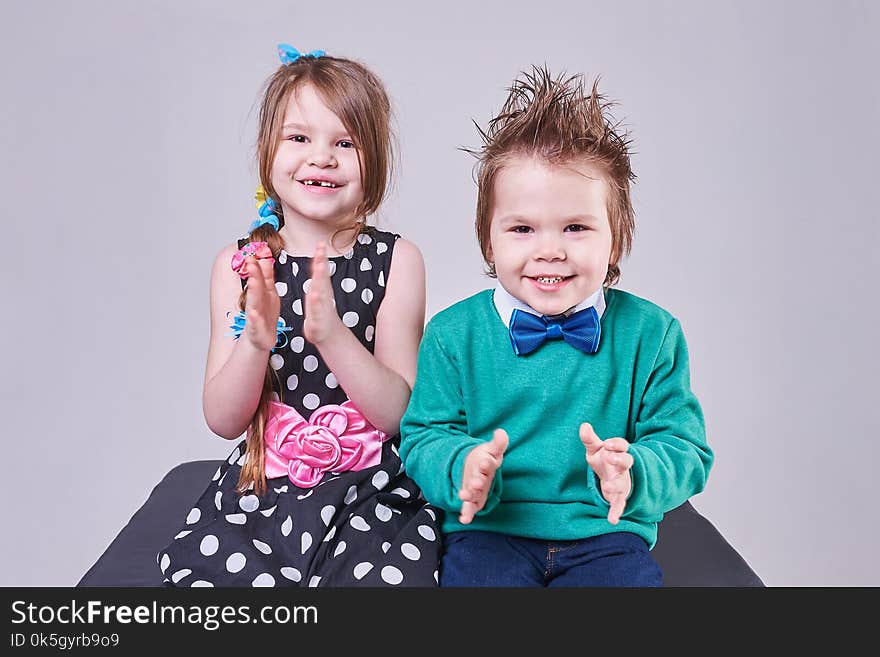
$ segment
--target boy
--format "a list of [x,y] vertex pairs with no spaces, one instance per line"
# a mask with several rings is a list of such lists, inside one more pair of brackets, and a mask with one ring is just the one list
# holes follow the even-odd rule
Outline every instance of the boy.
[[515,81],[502,111],[490,123],[480,152],[476,230],[485,262],[499,284],[439,312],[428,324],[419,351],[418,372],[409,407],[401,423],[401,458],[428,501],[446,511],[440,586],[661,586],[662,573],[650,554],[662,515],[703,489],[714,457],[706,442],[702,410],[691,390],[686,345],[678,320],[654,304],[611,287],[619,277],[619,261],[630,249],[634,224],[629,189],[631,179],[628,136],[617,133],[595,84],[586,95],[581,76],[552,78],[546,70],[537,68]]

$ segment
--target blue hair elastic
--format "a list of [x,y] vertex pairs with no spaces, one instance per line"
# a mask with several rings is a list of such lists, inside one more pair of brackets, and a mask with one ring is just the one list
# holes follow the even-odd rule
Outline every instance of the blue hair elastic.
[[255,200],[258,204],[258,211],[259,217],[249,226],[249,232],[253,231],[260,226],[266,224],[270,224],[278,232],[280,225],[278,217],[275,212],[278,207],[278,203],[268,195],[262,185],[258,185],[255,194]]
[[251,232],[257,228],[265,224],[271,224],[275,230],[278,231],[280,224],[277,216],[269,209],[264,213],[264,208],[266,208],[265,202],[260,209],[260,215],[257,219],[253,221],[249,228],[249,232]]
[[327,54],[322,50],[316,50],[306,53],[301,53],[294,47],[288,44],[282,44],[277,45],[278,54],[282,64],[286,65],[294,62],[301,58],[305,57],[318,58]]
[[267,196],[265,200],[260,207],[258,211],[261,217],[267,217],[274,214],[274,210],[277,208],[277,204],[272,198]]
[[[244,311],[240,311],[233,317],[233,322],[229,327],[233,331],[226,335],[235,339],[239,339],[245,327],[246,321],[246,315]],[[277,335],[276,344],[272,351],[273,353],[277,349],[284,348],[288,343],[288,338],[286,334],[294,328],[286,326],[283,319],[279,317],[276,331]],[[226,313],[228,318],[230,313]]]

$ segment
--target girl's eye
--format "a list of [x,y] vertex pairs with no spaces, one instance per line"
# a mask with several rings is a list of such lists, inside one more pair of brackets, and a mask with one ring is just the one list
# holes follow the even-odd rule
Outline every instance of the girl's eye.
[[532,229],[528,226],[522,225],[517,225],[519,226],[514,226],[511,230],[516,233],[523,234],[529,233]]
[[587,227],[579,224],[574,224],[567,226],[565,230],[571,232],[581,232],[587,230]]
[[355,148],[355,147],[354,143],[348,140],[342,140],[337,143],[337,145],[343,148]]
[[306,141],[306,137],[303,135],[292,135],[286,138],[291,141],[293,141],[299,143],[303,143]]

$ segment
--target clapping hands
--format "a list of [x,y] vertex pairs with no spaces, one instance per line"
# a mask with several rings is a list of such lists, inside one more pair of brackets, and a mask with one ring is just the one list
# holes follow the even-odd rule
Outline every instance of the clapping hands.
[[317,245],[311,268],[311,281],[305,297],[303,337],[309,342],[317,346],[324,342],[337,328],[344,327],[335,307],[335,299],[331,283],[325,243],[321,242]]
[[579,430],[579,436],[586,449],[586,461],[601,482],[601,492],[604,498],[610,505],[608,516],[608,523],[617,524],[624,511],[626,501],[632,485],[630,470],[633,464],[633,457],[628,452],[629,444],[625,439],[617,437],[601,440],[589,423],[582,423]]
[[247,281],[247,293],[245,301],[245,328],[242,337],[258,349],[267,352],[274,348],[277,340],[277,325],[280,312],[280,298],[275,287],[274,274],[274,258],[258,258],[250,254],[246,259],[249,275]]
[[509,438],[506,432],[499,428],[494,431],[492,440],[473,448],[466,457],[463,471],[462,482],[459,497],[463,502],[459,518],[459,522],[463,524],[469,524],[477,512],[484,507],[496,472],[501,465],[504,453],[509,445]]
[[[580,438],[586,449],[586,461],[601,482],[601,493],[610,506],[607,520],[612,524],[617,524],[624,511],[627,498],[631,490],[632,482],[630,470],[633,464],[633,457],[628,452],[629,444],[625,439],[616,437],[603,440],[598,437],[589,423],[582,423],[579,432]],[[501,465],[509,443],[507,432],[500,428],[495,430],[492,440],[473,448],[466,457],[459,496],[463,503],[459,518],[460,523],[469,524],[477,513],[484,507],[496,472]]]

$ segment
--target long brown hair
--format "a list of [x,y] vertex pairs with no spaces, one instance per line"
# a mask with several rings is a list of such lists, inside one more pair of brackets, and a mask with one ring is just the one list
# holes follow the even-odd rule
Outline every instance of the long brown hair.
[[[327,56],[315,58],[306,56],[281,66],[267,81],[262,92],[256,153],[261,183],[269,198],[276,202],[274,212],[279,220],[279,228],[285,223],[278,196],[271,182],[271,170],[280,139],[284,116],[290,98],[301,86],[312,85],[328,108],[337,115],[356,143],[363,197],[351,224],[338,229],[331,238],[331,243],[339,233],[359,232],[365,228],[367,217],[378,210],[386,194],[393,168],[393,142],[390,101],[381,81],[362,64],[349,59]],[[264,436],[270,402],[273,397],[273,378],[278,378],[270,364],[267,369],[259,404],[247,432],[247,446],[237,490],[243,492],[252,486],[259,496],[266,490]],[[264,241],[268,244],[276,260],[284,246],[284,240],[271,224],[263,224],[249,233],[249,241]],[[244,310],[247,291],[246,286],[239,297],[239,308]]]
[[498,174],[513,156],[538,156],[551,164],[563,164],[578,160],[585,160],[598,165],[609,187],[608,212],[612,236],[611,256],[604,285],[613,285],[620,277],[619,260],[630,251],[634,229],[634,214],[630,193],[630,183],[636,179],[630,164],[630,138],[611,117],[609,109],[616,104],[608,101],[598,92],[598,77],[593,83],[590,93],[586,93],[582,75],[552,77],[546,68],[534,66],[531,73],[523,73],[508,90],[510,94],[498,115],[490,120],[486,131],[477,126],[484,143],[480,150],[464,149],[478,158],[478,196],[475,226],[478,241],[490,276],[495,276],[495,268],[489,257],[490,242],[489,238],[494,186]]

